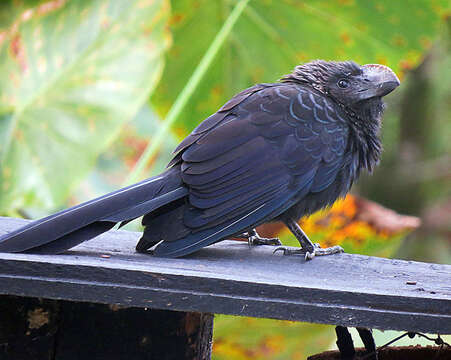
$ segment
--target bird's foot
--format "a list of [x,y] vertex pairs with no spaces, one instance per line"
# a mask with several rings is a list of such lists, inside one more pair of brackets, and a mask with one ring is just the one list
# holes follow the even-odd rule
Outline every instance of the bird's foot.
[[311,251],[307,251],[303,248],[297,249],[291,249],[284,247],[279,247],[275,249],[273,253],[275,253],[278,251],[283,251],[283,255],[303,255],[306,261],[311,260],[316,256],[322,256],[345,252],[341,246],[334,246],[326,248],[321,248],[319,244],[315,243]]
[[261,245],[265,245],[278,246],[282,245],[282,244],[279,239],[280,238],[265,238],[257,236],[251,236],[248,238],[248,242],[250,246]]
[[258,233],[257,233],[254,228],[253,230],[245,233],[243,235],[244,238],[247,238],[249,246],[268,245],[274,246],[278,246],[282,245],[282,244],[278,238],[268,238],[260,237]]
[[335,254],[344,252],[344,249],[340,246],[338,246],[338,245],[326,248],[321,248],[319,244],[315,242],[313,252],[306,252],[306,260],[310,260],[314,258],[316,256],[321,256]]

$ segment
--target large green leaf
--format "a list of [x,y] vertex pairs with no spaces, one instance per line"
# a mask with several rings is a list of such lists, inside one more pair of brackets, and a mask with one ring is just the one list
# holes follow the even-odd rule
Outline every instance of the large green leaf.
[[72,1],[56,0],[29,2],[12,1],[1,6],[0,41],[0,133],[1,176],[0,209],[4,211],[24,206],[35,205],[50,207],[61,202],[93,166],[97,156],[117,135],[121,125],[132,118],[146,100],[159,79],[163,66],[163,53],[171,41],[167,28],[170,9],[168,0],[140,1]]
[[[234,93],[257,82],[272,82],[292,69],[297,63],[313,59],[352,59],[361,63],[384,63],[399,71],[416,64],[425,48],[432,42],[438,31],[441,17],[450,3],[446,0],[409,0],[399,1],[387,0],[363,1],[341,0],[332,1],[296,0],[287,1],[251,0],[234,28],[230,37],[216,57],[214,62],[176,124],[184,134],[217,109]],[[162,80],[152,99],[161,115],[165,114],[197,65],[236,1],[178,0],[173,2],[172,28],[174,36],[174,44],[168,54],[168,60]]]
[[[131,122],[122,128],[120,135],[108,149],[99,156],[96,167],[82,184],[79,190],[74,193],[78,202],[88,200],[119,188],[128,174],[145,147],[154,140],[154,136],[161,124],[161,120],[156,114],[147,102],[139,111]],[[151,176],[156,175],[156,171],[162,171],[173,157],[172,152],[177,145],[176,137],[172,134],[168,134],[157,155],[153,158],[149,169],[146,169],[146,176]]]

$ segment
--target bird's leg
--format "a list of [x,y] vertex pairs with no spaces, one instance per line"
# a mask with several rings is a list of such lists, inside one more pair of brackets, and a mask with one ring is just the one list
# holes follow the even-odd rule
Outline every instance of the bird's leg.
[[301,249],[290,249],[283,247],[276,248],[273,252],[279,251],[283,251],[284,255],[291,255],[300,254],[305,255],[305,260],[310,260],[317,256],[327,255],[344,252],[341,246],[335,246],[327,248],[322,249],[318,243],[313,244],[306,235],[303,231],[299,225],[296,220],[290,218],[284,222],[289,229],[295,236],[301,245]]
[[247,239],[249,246],[264,245],[271,245],[278,246],[282,244],[278,238],[264,238],[259,236],[255,229],[250,230],[252,231],[246,232],[237,237]]

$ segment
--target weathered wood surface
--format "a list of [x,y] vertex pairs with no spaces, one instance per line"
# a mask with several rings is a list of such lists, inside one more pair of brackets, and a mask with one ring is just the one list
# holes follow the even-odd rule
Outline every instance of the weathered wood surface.
[[128,359],[137,360],[152,359],[167,360],[190,359],[206,360],[211,358],[213,315],[207,314],[138,308],[127,308],[111,305],[20,297],[5,295],[0,297],[0,360],[62,360],[97,359],[119,360]]
[[[133,251],[140,234],[124,231],[111,231],[62,255],[0,254],[0,294],[38,297],[161,309],[242,315],[340,325],[451,334],[451,266],[380,258],[348,254],[320,257],[308,262],[297,256],[286,257],[272,252],[274,248],[267,246],[249,248],[246,243],[226,241],[180,259],[157,258]],[[0,232],[10,231],[23,224],[23,220],[3,218],[0,222]]]

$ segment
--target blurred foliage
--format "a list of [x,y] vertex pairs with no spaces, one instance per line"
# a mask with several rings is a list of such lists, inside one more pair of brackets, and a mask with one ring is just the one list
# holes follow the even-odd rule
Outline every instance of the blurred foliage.
[[[148,104],[144,104],[133,120],[125,125],[122,129],[118,137],[108,150],[101,154],[97,162],[96,168],[91,172],[89,177],[76,192],[69,203],[74,204],[86,199],[91,199],[99,194],[105,193],[117,189],[123,181],[125,176],[130,172],[147,145],[151,143],[162,121]],[[163,169],[172,158],[172,152],[178,143],[175,135],[171,133],[164,137],[166,138],[155,157],[151,159],[148,171],[149,176],[155,174],[156,169]],[[126,227],[127,229],[140,230],[136,225]]]
[[146,100],[161,74],[163,63],[163,53],[171,41],[166,26],[170,9],[168,1],[73,1],[55,0],[51,1],[11,1],[2,3],[0,21],[0,72],[4,75],[0,78],[1,184],[0,208],[3,212],[32,205],[49,208],[62,203],[92,168],[98,155],[117,137],[122,125],[131,119]]
[[[300,220],[301,227],[309,236],[312,241],[320,243],[324,247],[340,245],[344,248],[346,252],[363,254],[375,256],[389,257],[399,248],[402,238],[410,231],[418,227],[420,223],[419,218],[397,214],[390,210],[365,199],[349,194],[345,199],[339,200],[329,209],[323,210]],[[271,223],[262,225],[257,230],[260,235],[266,237],[279,237],[285,245],[299,246],[298,242],[282,223]]]
[[229,316],[220,315],[215,317],[213,360],[243,360],[266,359],[270,360],[295,359],[304,360],[309,355],[321,352],[328,348],[336,335],[332,326],[286,321]]
[[[327,349],[337,339],[333,326],[286,321],[266,319],[259,319],[233,316],[217,315],[215,319],[213,354],[213,360],[252,360],[256,359],[269,360],[304,360],[311,355],[321,353]],[[404,332],[374,330],[373,335],[378,346],[387,343]],[[401,346],[421,345],[423,346],[432,345],[431,341],[418,337],[411,339],[407,337],[399,341],[394,345]],[[350,328],[355,347],[364,347],[356,329]],[[441,336],[445,342],[451,342],[451,336]],[[431,334],[434,339],[437,334]]]
[[[169,0],[96,1],[78,0],[12,0],[0,2],[0,127],[0,212],[13,215],[16,210],[37,216],[68,203],[76,203],[117,188],[138,159],[161,131],[161,123],[237,2],[233,0],[176,0],[169,8]],[[251,0],[213,61],[204,77],[156,155],[149,162],[147,172],[149,176],[163,169],[178,141],[201,121],[216,110],[236,92],[258,82],[273,82],[300,62],[318,58],[339,60],[351,59],[361,63],[384,63],[410,82],[418,81],[409,70],[416,68],[435,42],[443,21],[451,16],[449,0],[330,0],[326,1],[270,0]],[[334,341],[333,327],[273,320],[218,316],[215,321],[214,359],[303,359],[308,355],[325,350]],[[349,196],[326,212],[321,212],[302,220],[302,225],[313,240],[325,245],[342,244],[348,252],[389,257],[397,249],[408,228],[413,228],[411,220],[390,212],[371,212],[371,206],[359,197]],[[381,173],[362,183],[359,190],[371,198],[391,207],[398,189],[387,192],[389,175],[396,173],[406,162],[399,159],[399,144],[403,138],[403,126],[399,120],[406,91],[404,86],[390,97],[383,135],[386,150]],[[429,91],[436,109],[434,126],[427,128],[429,139],[425,153],[431,156],[442,156],[451,151],[448,132],[451,113],[450,51],[446,50],[435,58]],[[400,183],[436,178],[434,165],[424,161],[400,172]],[[443,198],[443,186],[431,181],[427,189],[419,187],[407,196],[422,194],[429,199]],[[298,245],[283,227],[273,224],[261,230],[262,235],[279,235],[286,245]],[[435,214],[449,208],[443,204]]]
[[[449,2],[445,0],[414,0],[394,1],[390,0],[358,1],[351,0],[309,1],[288,0],[280,1],[261,0],[250,2],[232,31],[231,35],[220,51],[178,122],[176,132],[183,137],[203,119],[215,111],[236,92],[257,82],[272,82],[290,71],[297,63],[314,59],[354,60],[361,63],[382,63],[388,65],[398,72],[414,67],[419,61],[424,50],[429,48],[438,31],[440,20],[449,11]],[[173,3],[173,10],[170,22],[175,41],[167,56],[167,64],[161,81],[151,100],[161,115],[166,113],[193,71],[236,1],[178,0]]]
[[[383,136],[384,149],[383,160],[372,176],[364,176],[358,185],[365,194],[371,194],[385,205],[400,211],[415,214],[419,214],[425,207],[432,205],[444,195],[451,196],[451,187],[448,186],[451,167],[451,143],[448,138],[451,131],[451,78],[449,74],[451,67],[451,46],[447,45],[447,37],[451,38],[451,20],[450,25],[450,34],[438,41],[420,66],[407,75],[396,97],[391,97],[384,117]],[[391,178],[391,185],[388,190],[384,180],[389,174]],[[418,193],[414,197],[409,194]]]

